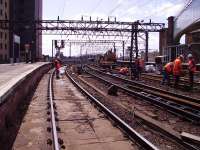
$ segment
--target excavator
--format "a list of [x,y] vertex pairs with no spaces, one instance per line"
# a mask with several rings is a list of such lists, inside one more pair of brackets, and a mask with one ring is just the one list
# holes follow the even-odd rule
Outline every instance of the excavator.
[[100,56],[99,61],[99,65],[103,67],[104,68],[110,68],[114,66],[112,65],[115,65],[117,58],[116,60],[116,56],[115,52],[112,52],[112,50],[108,50],[104,55]]

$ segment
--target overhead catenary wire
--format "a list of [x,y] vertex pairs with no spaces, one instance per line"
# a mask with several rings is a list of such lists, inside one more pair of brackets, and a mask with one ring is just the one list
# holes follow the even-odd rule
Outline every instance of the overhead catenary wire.
[[[149,15],[144,17],[144,19],[149,18],[151,18],[158,14],[160,12],[165,12],[173,8],[170,6],[166,6],[168,7],[165,7],[162,9],[156,11]],[[188,5],[188,3],[192,0],[188,0],[187,2],[184,0],[185,2],[184,5]],[[170,2],[174,4],[174,1],[170,0],[167,0]],[[175,4],[177,4],[181,3],[179,2],[177,3]],[[164,2],[165,2],[165,1],[164,0]],[[158,4],[157,3],[157,5],[158,5]],[[174,13],[174,15],[175,15],[175,14]],[[183,1],[183,0],[182,0],[182,1]]]
[[101,4],[103,0],[99,0],[96,4],[96,6],[91,10],[91,14],[93,14],[100,5]]
[[66,7],[67,0],[64,0],[64,5],[61,6],[63,6],[61,14],[61,18],[62,18],[65,11],[65,7]]
[[113,12],[114,12],[124,4],[124,2],[125,1],[121,0],[119,1],[118,1],[117,5],[108,12],[108,16],[113,14]]
[[[146,1],[148,2],[141,3],[138,5],[136,6],[140,8],[141,7],[143,7],[149,4],[150,3],[152,3],[152,1]],[[129,13],[127,12],[123,13],[125,14],[120,15],[120,17],[123,17]],[[128,7],[127,10],[131,9],[131,7]]]

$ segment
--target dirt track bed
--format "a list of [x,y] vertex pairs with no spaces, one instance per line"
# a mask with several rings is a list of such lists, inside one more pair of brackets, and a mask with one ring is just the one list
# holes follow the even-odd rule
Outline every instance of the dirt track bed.
[[[142,102],[142,101],[129,96],[126,94],[120,91],[119,92],[117,97],[115,96],[110,96],[106,95],[107,91],[107,87],[96,79],[94,79],[87,75],[82,75],[81,78],[98,88],[110,99],[106,101],[104,96],[100,96],[97,91],[96,91],[89,86],[85,85],[80,79],[79,80],[75,74],[73,76],[78,80],[80,84],[90,91],[90,93],[94,93],[92,94],[99,99],[114,112],[122,118],[129,124],[146,138],[161,149],[182,149],[184,148],[179,145],[178,145],[172,141],[171,141],[166,137],[155,131],[144,124],[143,121],[137,118],[135,121],[134,117],[132,109],[133,111],[133,109],[150,115],[150,116],[154,116],[161,120],[168,122],[169,121],[165,121],[170,118],[168,117],[167,119],[163,118],[165,114],[167,118],[166,112],[163,110],[162,112],[146,103]],[[171,115],[170,114],[171,120],[170,119],[171,124],[177,123],[174,120],[175,116]]]

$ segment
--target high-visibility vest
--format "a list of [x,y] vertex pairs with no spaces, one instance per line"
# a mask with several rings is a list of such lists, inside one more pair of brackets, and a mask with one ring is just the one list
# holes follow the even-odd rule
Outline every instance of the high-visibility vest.
[[139,59],[139,65],[143,70],[144,66],[144,60],[143,59]]
[[171,62],[167,63],[164,67],[164,68],[167,73],[171,73],[173,68],[173,64],[174,63]]
[[180,75],[181,73],[182,67],[182,63],[180,59],[181,58],[177,58],[177,60],[176,58],[174,62],[173,73],[175,75]]
[[60,62],[57,60],[55,60],[54,64],[55,62],[55,67],[57,71],[61,66]]
[[188,63],[188,68],[190,72],[195,72],[196,70],[196,66],[193,59],[191,60],[189,60]]

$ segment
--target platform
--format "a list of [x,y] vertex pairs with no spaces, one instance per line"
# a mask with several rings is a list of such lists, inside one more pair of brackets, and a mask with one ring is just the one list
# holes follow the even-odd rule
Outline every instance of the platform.
[[17,118],[21,117],[20,116],[21,108],[20,108],[27,98],[35,88],[43,75],[51,68],[51,64],[46,62],[36,62],[38,63],[27,64],[23,63],[11,64],[0,64],[0,117],[0,145],[1,149],[5,149],[4,146],[9,145],[9,144],[8,140],[13,141],[15,137],[13,137],[13,132],[16,132],[18,128],[16,122],[17,124]]
[[0,64],[0,104],[2,103],[3,97],[4,96],[8,94],[16,84],[20,82],[23,78],[38,68],[46,64],[49,64],[46,62],[36,62],[38,63],[27,64],[23,63],[9,64]]

